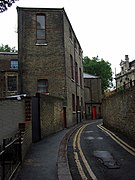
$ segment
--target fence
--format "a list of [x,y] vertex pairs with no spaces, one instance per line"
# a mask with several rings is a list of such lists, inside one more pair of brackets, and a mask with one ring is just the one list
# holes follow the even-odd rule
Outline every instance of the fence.
[[132,81],[132,80],[128,82],[123,84],[123,85],[118,87],[114,90],[110,90],[110,91],[104,93],[104,97],[108,97],[113,95],[114,94],[118,92],[121,92],[125,90],[126,89],[128,89],[134,86],[135,86],[135,80]]
[[3,139],[3,145],[0,152],[0,180],[10,180],[14,174],[21,163],[22,161],[21,143],[21,134],[19,134],[19,136],[13,140],[11,139],[13,138],[7,139]]
[[122,89],[127,89],[131,87],[135,86],[135,80],[131,80],[128,82],[123,84],[123,86],[119,86],[121,87],[117,88],[117,91],[124,90]]

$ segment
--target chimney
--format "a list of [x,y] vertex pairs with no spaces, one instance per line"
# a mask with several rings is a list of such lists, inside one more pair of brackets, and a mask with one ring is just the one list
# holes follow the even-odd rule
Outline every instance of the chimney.
[[125,55],[125,61],[129,61],[129,59],[128,55]]

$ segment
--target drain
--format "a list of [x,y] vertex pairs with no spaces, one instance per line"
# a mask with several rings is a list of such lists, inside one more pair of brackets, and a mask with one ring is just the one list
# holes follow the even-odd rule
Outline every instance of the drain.
[[109,169],[116,169],[120,168],[120,164],[116,161],[109,151],[94,151],[94,156],[95,156],[100,159],[100,160],[103,164],[105,166]]

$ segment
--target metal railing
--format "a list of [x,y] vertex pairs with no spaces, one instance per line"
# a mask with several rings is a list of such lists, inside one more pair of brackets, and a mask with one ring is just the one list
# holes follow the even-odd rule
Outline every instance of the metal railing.
[[21,141],[21,134],[18,135],[20,136],[14,139],[15,140],[9,139],[11,140],[7,139],[3,139],[2,151],[1,149],[0,153],[0,180],[10,180],[13,176],[17,169],[21,163],[22,162],[22,158]]
[[135,80],[132,81],[132,80],[128,82],[123,84],[123,85],[117,88],[117,91],[120,91],[125,89],[129,89],[131,87],[135,86]]
[[104,97],[107,97],[112,96],[112,95],[117,93],[118,92],[123,92],[123,91],[132,87],[135,86],[135,80],[131,81],[130,81],[126,83],[125,83],[121,86],[117,87],[116,89],[111,91],[105,92]]

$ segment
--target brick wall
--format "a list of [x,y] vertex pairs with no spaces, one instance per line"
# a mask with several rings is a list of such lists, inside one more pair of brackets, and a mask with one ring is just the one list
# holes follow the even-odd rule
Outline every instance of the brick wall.
[[[11,62],[9,61],[13,60],[17,60],[18,58],[18,54],[13,52],[0,52],[0,98],[5,98],[5,96],[8,96],[17,94],[18,89],[18,87],[16,91],[9,91],[7,85],[8,87],[7,78],[9,76],[14,76],[18,77],[18,70],[16,69],[11,69]],[[18,86],[18,79],[17,81],[17,88]]]
[[64,128],[63,113],[63,103],[62,99],[55,97],[50,96],[40,95],[40,114],[41,130],[41,136],[44,137],[50,134],[55,133],[63,129]]
[[[71,80],[71,73],[70,54],[73,56],[74,60],[78,65],[78,81],[80,81],[79,70],[80,67],[83,73],[82,58],[82,54],[79,55],[80,45],[77,39],[66,14],[64,9],[44,8],[18,8],[18,26],[19,48],[19,62],[20,66],[19,66],[21,70],[19,75],[21,84],[20,86],[21,92],[28,94],[26,95],[34,96],[37,91],[37,80],[42,79],[48,79],[48,87],[49,95],[52,96],[60,97],[64,99],[64,107],[66,107],[66,112],[67,126],[70,126],[76,123],[75,117],[72,111],[72,94],[79,97],[79,103],[81,106],[81,97],[84,103],[83,92],[83,77],[82,80],[82,87],[80,87],[80,83],[77,84]],[[44,14],[46,19],[46,44],[42,45],[36,43],[36,14]],[[71,28],[73,36],[74,37],[73,42],[70,41],[69,34],[69,28]],[[74,48],[74,38],[77,43],[77,49]]]
[[23,160],[29,148],[32,143],[32,126],[31,121],[27,122],[25,124],[25,131],[23,137],[22,152],[22,158]]
[[8,52],[0,52],[0,71],[4,70],[5,71],[9,71],[10,69],[10,60],[18,59],[18,53],[14,53],[10,52],[12,53]]
[[[31,9],[23,8],[18,8],[18,19],[19,33],[18,31],[19,39],[19,60],[21,71],[20,75],[22,78],[20,82],[22,85],[21,90],[28,95],[34,96],[37,91],[37,80],[42,79],[48,79],[49,84],[48,89],[50,95],[60,97],[64,97],[65,76],[64,55],[63,32],[62,11],[53,9],[51,12],[49,9],[35,8],[29,8]],[[36,14],[45,14],[46,20],[46,41],[47,41],[46,45],[37,45],[36,40]]]
[[131,87],[133,88],[127,89],[125,90],[112,95],[113,96],[108,97],[105,99],[103,99],[102,107],[103,113],[103,121],[105,126],[106,126],[122,133],[128,137],[135,141],[135,87]]
[[[82,55],[82,50],[79,42],[72,27],[68,18],[65,13],[63,17],[64,25],[64,39],[65,55],[66,78],[66,91],[67,95],[66,99],[67,107],[66,112],[67,110],[67,122],[68,126],[71,126],[77,123],[76,106],[76,97],[79,96],[79,105],[83,110],[84,102],[84,87],[83,74]],[[77,63],[78,69],[78,83],[76,83],[75,76],[75,62]],[[76,95],[75,96],[75,110],[73,113],[72,108],[72,94]],[[72,79],[71,74],[71,61],[70,56],[72,56],[73,60],[73,67],[74,79]],[[81,70],[82,87],[80,84],[80,68]],[[70,31],[71,29],[72,39],[70,36]],[[83,106],[81,103],[81,97],[83,101]],[[75,47],[75,43],[76,41],[76,45]],[[81,53],[79,52],[80,50],[81,52]]]
[[18,129],[18,123],[23,122],[24,122],[25,118],[25,111],[24,104],[24,100],[19,101],[15,100],[1,100],[0,103],[0,142],[1,142],[3,138],[7,138],[13,135],[15,135]]
[[101,85],[101,79],[99,78],[92,78],[94,79],[90,78],[92,79],[88,78],[84,78],[84,82],[85,86],[84,84],[85,88],[84,90],[85,92],[85,97],[84,95],[85,99],[85,102],[89,102],[91,99],[96,103],[101,103],[102,94]]

